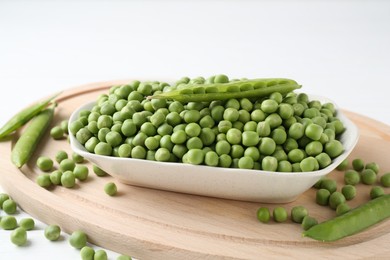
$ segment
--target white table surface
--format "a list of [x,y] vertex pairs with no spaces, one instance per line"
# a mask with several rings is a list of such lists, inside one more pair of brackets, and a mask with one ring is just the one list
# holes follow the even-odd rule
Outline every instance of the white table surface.
[[[141,78],[159,79],[202,76],[224,73],[232,77],[284,77],[293,78],[303,85],[302,91],[325,96],[333,100],[341,107],[390,124],[389,88],[390,60],[390,1],[237,1],[68,1],[12,1],[0,0],[0,88],[2,92],[0,106],[0,125],[4,124],[15,112],[38,99],[64,89],[87,83],[114,79]],[[6,259],[78,259],[79,252],[70,247],[66,240],[50,244],[43,236],[44,223],[38,223],[38,230],[29,232],[29,246],[17,248],[9,240],[9,231],[0,230],[0,259]],[[109,252],[109,259],[115,259],[117,253]],[[23,213],[17,217],[27,216]]]

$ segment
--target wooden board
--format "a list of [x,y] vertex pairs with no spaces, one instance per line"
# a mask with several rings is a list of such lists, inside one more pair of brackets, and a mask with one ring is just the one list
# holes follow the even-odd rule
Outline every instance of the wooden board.
[[[134,256],[139,259],[252,259],[289,257],[298,258],[318,257],[341,258],[357,258],[388,257],[390,253],[390,221],[383,222],[361,233],[334,243],[321,243],[301,236],[301,226],[290,221],[280,224],[275,223],[263,224],[257,221],[256,212],[259,207],[265,205],[273,209],[276,205],[227,200],[162,191],[126,185],[117,182],[119,193],[117,197],[108,197],[103,190],[104,183],[115,181],[111,176],[97,177],[91,171],[88,181],[78,183],[74,189],[67,189],[59,186],[49,190],[44,189],[35,184],[35,179],[40,172],[35,165],[36,159],[43,154],[54,158],[57,151],[64,149],[70,154],[71,150],[66,140],[54,141],[47,133],[29,164],[19,170],[10,162],[10,152],[20,132],[17,132],[10,141],[0,143],[0,165],[1,169],[0,184],[19,204],[26,212],[48,224],[53,223],[59,224],[67,233],[79,229],[84,230],[88,235],[91,242],[118,252]],[[390,127],[365,117],[349,112],[345,112],[359,127],[361,136],[358,144],[350,158],[360,157],[367,161],[377,161],[381,167],[381,174],[390,171],[390,161],[387,156],[390,152]],[[124,83],[128,81],[116,81],[86,85],[65,91],[60,96],[53,126],[70,116],[71,112],[82,104],[96,99],[99,94],[106,93],[109,86]],[[292,203],[282,205],[289,210],[295,205],[304,205],[314,217],[321,221],[335,216],[335,212],[329,208],[316,205],[314,201],[316,191],[312,188]],[[358,184],[358,197],[348,203],[353,207],[369,200],[370,186]],[[342,185],[343,172],[333,171],[331,177],[338,180],[339,190]],[[84,163],[91,168],[90,163]]]

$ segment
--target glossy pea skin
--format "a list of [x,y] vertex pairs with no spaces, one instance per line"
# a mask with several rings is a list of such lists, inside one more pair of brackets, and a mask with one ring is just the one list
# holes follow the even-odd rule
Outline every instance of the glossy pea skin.
[[73,171],[75,178],[76,178],[81,181],[85,181],[88,177],[89,173],[89,168],[88,170],[87,166],[81,165],[76,165]]
[[281,222],[285,222],[287,220],[288,214],[285,208],[281,207],[275,207],[273,211],[273,217],[275,221],[281,223]]
[[86,246],[87,240],[87,235],[82,231],[78,230],[76,231],[75,231],[70,235],[69,242],[71,246],[77,249],[80,249]]
[[64,136],[64,130],[60,127],[62,126],[57,126],[53,127],[50,131],[50,134],[53,139],[58,140],[62,139]]
[[50,187],[52,184],[50,177],[50,174],[42,174],[38,175],[38,176],[36,180],[36,183],[40,186],[46,188]]
[[27,233],[25,229],[21,227],[20,227],[18,228],[17,228],[11,232],[10,237],[12,243],[18,246],[22,246],[22,245],[26,244],[27,240]]
[[271,215],[269,208],[265,207],[260,207],[257,211],[256,215],[258,220],[263,223],[268,223],[270,219]]
[[74,187],[76,182],[76,178],[73,172],[71,171],[64,171],[61,177],[61,185],[64,187],[68,188],[72,188]]
[[117,187],[115,183],[111,182],[105,184],[104,189],[105,193],[110,196],[115,196],[117,193]]
[[278,163],[277,159],[271,156],[268,156],[264,157],[261,163],[261,168],[266,171],[276,171],[278,167]]
[[50,225],[46,227],[44,231],[44,235],[47,239],[51,241],[55,241],[58,240],[61,234],[61,228],[57,225]]
[[390,195],[383,195],[347,212],[342,215],[321,223],[304,232],[303,235],[321,241],[335,241],[340,239],[357,233],[373,225],[390,217]]
[[62,172],[69,171],[73,171],[76,165],[75,162],[71,159],[63,159],[60,163],[59,167]]

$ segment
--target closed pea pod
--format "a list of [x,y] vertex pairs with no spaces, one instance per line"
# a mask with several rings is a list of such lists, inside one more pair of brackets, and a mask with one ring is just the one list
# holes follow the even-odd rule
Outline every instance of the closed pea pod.
[[321,223],[304,232],[303,235],[321,241],[335,241],[348,236],[352,235],[361,231],[389,217],[390,217],[390,195],[388,194],[372,200],[342,215]]
[[19,168],[21,167],[29,160],[37,146],[43,135],[47,129],[53,117],[54,111],[54,106],[46,109],[39,114],[33,118],[31,122],[13,147],[11,155],[11,159],[14,165],[15,165]]

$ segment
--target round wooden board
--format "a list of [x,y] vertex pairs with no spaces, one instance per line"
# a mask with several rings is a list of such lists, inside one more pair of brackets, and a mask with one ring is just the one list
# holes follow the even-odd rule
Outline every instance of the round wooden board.
[[[39,172],[34,163],[39,156],[44,155],[54,158],[57,151],[64,150],[71,154],[70,147],[66,140],[54,141],[47,133],[30,162],[19,170],[10,161],[11,149],[21,132],[17,132],[10,141],[0,142],[0,163],[1,171],[0,184],[19,204],[22,209],[48,224],[57,223],[68,233],[78,229],[84,230],[88,234],[90,242],[139,259],[252,259],[289,257],[294,258],[322,257],[333,258],[357,258],[388,257],[390,250],[388,243],[390,239],[390,221],[385,221],[363,232],[333,243],[322,243],[301,236],[302,228],[298,225],[290,221],[280,224],[272,222],[264,225],[256,220],[256,212],[259,207],[265,205],[273,209],[277,205],[227,200],[149,189],[121,184],[110,176],[98,177],[93,174],[89,163],[85,163],[90,169],[90,178],[85,182],[78,182],[75,188],[67,189],[60,186],[47,190],[40,187],[34,182]],[[380,175],[390,171],[390,162],[387,157],[390,152],[390,127],[381,123],[350,112],[345,112],[359,127],[361,136],[358,145],[349,158],[361,157],[366,161],[377,161],[381,167]],[[60,95],[53,126],[70,116],[73,110],[85,103],[96,99],[99,94],[107,92],[110,85],[122,84],[129,81],[113,81],[109,82],[90,84],[65,91]],[[322,221],[335,216],[335,212],[329,208],[319,206],[314,202],[315,190],[311,189],[302,195],[294,202],[282,205],[289,210],[295,205],[304,205],[312,216]],[[348,203],[352,208],[368,200],[370,187],[359,183],[357,197]],[[111,180],[117,183],[119,192],[117,196],[111,197],[104,194],[103,185]],[[343,184],[343,172],[333,171],[331,177],[337,179],[339,190]]]

